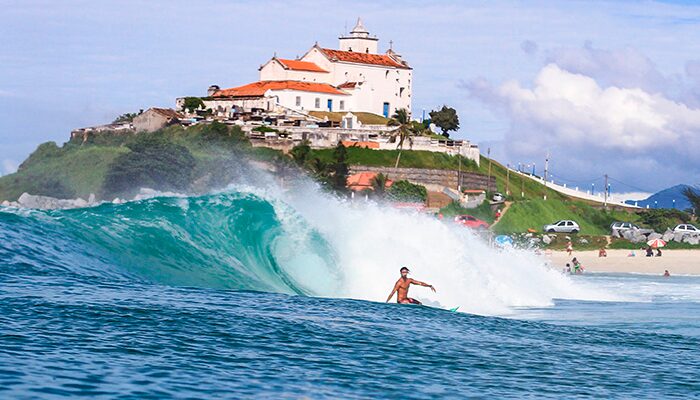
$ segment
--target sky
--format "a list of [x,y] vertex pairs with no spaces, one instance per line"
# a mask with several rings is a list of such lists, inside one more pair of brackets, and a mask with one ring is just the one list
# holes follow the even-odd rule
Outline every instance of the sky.
[[557,182],[579,187],[603,186],[603,175],[608,174],[612,192],[650,193],[679,183],[700,184],[700,2],[510,1],[238,1],[210,0],[188,1],[64,1],[0,0],[0,173],[10,173],[43,141],[65,142],[74,128],[110,122],[117,115],[153,106],[173,107],[176,96],[205,95],[208,85],[236,86],[257,80],[258,68],[274,54],[287,58],[301,56],[316,42],[325,47],[337,47],[337,38],[361,16],[367,29],[380,38],[380,49],[386,50],[389,40],[414,69],[413,103],[414,117],[446,104],[457,109],[461,128],[451,136],[477,143],[497,160],[514,166],[525,165],[541,174],[548,154],[549,175]]

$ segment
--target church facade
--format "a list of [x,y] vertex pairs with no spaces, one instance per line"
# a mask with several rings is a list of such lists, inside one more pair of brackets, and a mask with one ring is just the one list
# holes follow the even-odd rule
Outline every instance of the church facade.
[[302,114],[309,111],[354,112],[366,112],[389,117],[398,109],[405,108],[411,115],[411,105],[413,70],[405,60],[391,48],[384,53],[379,53],[378,38],[371,36],[360,19],[350,33],[339,37],[339,49],[325,48],[315,44],[299,59],[285,59],[274,56],[259,68],[259,81],[236,87],[225,89],[211,87],[205,102],[215,106],[217,111],[227,113],[254,105],[267,111],[291,110]]

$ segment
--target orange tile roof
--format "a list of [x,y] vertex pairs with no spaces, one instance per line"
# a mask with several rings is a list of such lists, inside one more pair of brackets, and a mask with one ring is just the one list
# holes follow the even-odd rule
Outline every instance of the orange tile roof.
[[296,60],[282,59],[277,59],[284,67],[288,69],[302,71],[316,72],[329,73],[317,65],[317,64],[310,62]]
[[344,95],[348,94],[328,84],[323,83],[307,82],[286,80],[280,81],[260,81],[237,87],[219,90],[212,95],[212,97],[256,97],[263,96],[269,90],[290,90],[331,94]]
[[387,55],[372,54],[356,52],[344,51],[322,48],[320,49],[331,61],[339,61],[373,65],[386,66],[405,69],[409,69],[411,68],[396,61]]
[[[347,181],[347,187],[354,191],[361,191],[367,189],[372,190],[372,181],[378,174],[374,172],[362,172],[348,176]],[[387,179],[386,186],[388,189],[393,183],[393,181]]]
[[345,89],[354,89],[358,84],[358,82],[346,82],[339,85],[338,84],[338,88]]

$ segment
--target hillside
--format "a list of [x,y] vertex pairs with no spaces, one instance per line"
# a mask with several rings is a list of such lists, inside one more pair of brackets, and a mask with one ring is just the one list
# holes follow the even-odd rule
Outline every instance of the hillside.
[[[59,147],[53,142],[43,143],[22,163],[16,173],[0,177],[0,200],[15,201],[23,192],[60,198],[86,198],[92,193],[99,199],[110,198],[111,193],[104,188],[110,174],[121,174],[112,178],[126,181],[137,180],[133,184],[145,184],[158,189],[187,189],[225,184],[243,159],[271,160],[280,158],[282,153],[269,149],[252,147],[238,127],[229,128],[221,124],[193,126],[187,129],[175,126],[149,134],[123,134],[107,132],[92,136],[84,144],[79,140],[70,141]],[[191,170],[185,171],[174,156],[178,150]],[[180,185],[173,178],[186,173],[188,179]],[[145,149],[144,153],[134,153],[139,149]],[[130,156],[134,156],[127,162],[123,162]]]

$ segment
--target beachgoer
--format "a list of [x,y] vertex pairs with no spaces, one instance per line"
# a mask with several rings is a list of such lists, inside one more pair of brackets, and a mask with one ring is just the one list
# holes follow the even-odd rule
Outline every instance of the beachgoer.
[[437,292],[433,286],[423,282],[407,277],[408,273],[410,272],[408,268],[402,267],[400,270],[401,277],[397,281],[395,285],[386,302],[389,302],[395,293],[397,293],[397,303],[406,304],[422,304],[418,300],[408,297],[409,286],[413,284],[431,288],[432,292]]
[[599,257],[607,257],[607,253],[605,248],[600,248],[599,253]]
[[501,211],[502,210],[498,209],[495,214],[495,218],[496,220],[500,219],[501,215]]
[[572,260],[574,271],[575,274],[580,274],[582,273],[584,269],[580,262],[578,261],[576,257],[575,256]]
[[655,249],[657,250],[656,257],[660,257],[662,256],[662,252],[661,252],[660,248]]
[[665,270],[664,274],[662,275],[665,277],[670,277],[670,274],[668,270]]
[[573,245],[571,241],[569,240],[566,245],[566,252],[567,252],[569,256],[571,256],[573,251]]
[[653,250],[650,245],[646,249],[646,257],[653,257]]
[[563,270],[564,273],[571,274],[571,267],[569,263],[568,262]]

